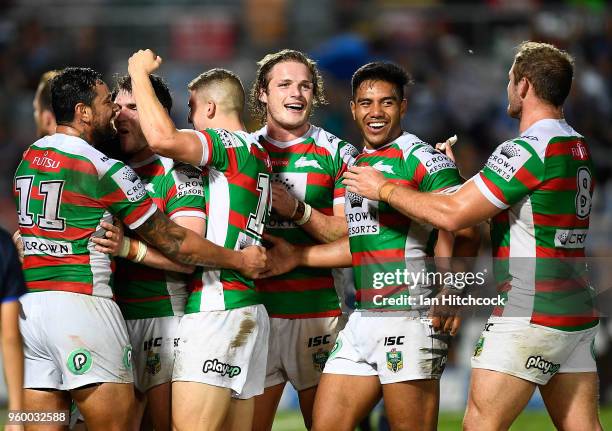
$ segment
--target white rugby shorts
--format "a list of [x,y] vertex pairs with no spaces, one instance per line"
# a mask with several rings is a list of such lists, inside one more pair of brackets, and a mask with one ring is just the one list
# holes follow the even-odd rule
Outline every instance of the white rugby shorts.
[[556,373],[597,372],[593,348],[594,339],[597,331],[597,327],[575,332],[569,332],[530,323],[526,319],[507,317],[491,317],[488,321],[482,334],[476,344],[474,353],[472,357],[472,368],[478,368],[501,372],[527,380],[540,385],[545,385]]
[[247,399],[263,393],[269,332],[269,319],[264,306],[260,304],[224,311],[205,311],[187,314],[182,317],[179,325],[177,346],[175,350],[175,363],[172,381],[185,381],[202,383],[222,387],[231,388],[233,397],[240,399]]
[[61,291],[45,291],[26,294],[20,298],[22,309],[20,320],[20,327],[24,343],[25,368],[24,388],[69,390],[96,383],[133,383],[131,349],[125,322],[118,306],[112,299]]
[[349,318],[347,325],[338,335],[336,342],[325,367],[324,373],[364,376],[378,376],[381,384],[395,383],[412,380],[439,379],[444,369],[447,359],[449,335],[435,332],[432,327],[430,319],[419,317],[419,312],[385,312],[355,311]]

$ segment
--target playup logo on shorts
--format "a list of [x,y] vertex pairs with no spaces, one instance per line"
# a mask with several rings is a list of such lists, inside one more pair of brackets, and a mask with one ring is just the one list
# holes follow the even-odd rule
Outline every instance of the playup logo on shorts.
[[543,374],[549,374],[553,375],[560,369],[560,364],[556,364],[551,362],[544,359],[540,356],[529,356],[526,362],[525,367],[527,369],[535,368],[541,370]]
[[330,355],[330,354],[327,350],[319,349],[317,352],[312,354],[313,362],[314,369],[319,372],[323,372],[324,367],[327,360]]
[[400,371],[403,367],[403,359],[402,352],[394,348],[387,352],[386,353],[386,359],[387,367],[390,371],[395,372]]
[[220,362],[217,358],[205,361],[202,369],[203,373],[207,373],[212,372],[220,374],[222,376],[228,376],[232,378],[240,374],[241,372],[241,367]]
[[81,375],[85,373],[90,370],[93,361],[91,354],[88,350],[82,348],[78,348],[80,349],[73,350],[70,354],[67,361],[67,366],[70,371],[71,372],[76,375]]

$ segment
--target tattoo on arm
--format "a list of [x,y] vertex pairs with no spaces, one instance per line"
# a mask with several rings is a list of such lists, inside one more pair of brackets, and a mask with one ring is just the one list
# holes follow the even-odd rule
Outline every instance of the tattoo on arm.
[[154,214],[139,227],[135,230],[141,237],[154,246],[165,255],[184,262],[179,255],[179,250],[185,238],[186,234],[185,229],[170,221],[161,211],[157,210]]
[[[232,252],[209,241],[197,236],[197,234],[186,229],[169,220],[161,211],[157,210],[151,217],[135,230],[141,237],[156,248],[167,257],[185,264],[194,265],[216,267],[221,266],[226,268],[228,253]],[[188,235],[198,239],[205,246],[200,246],[192,240],[191,247],[187,247],[188,251],[179,251],[187,239]]]

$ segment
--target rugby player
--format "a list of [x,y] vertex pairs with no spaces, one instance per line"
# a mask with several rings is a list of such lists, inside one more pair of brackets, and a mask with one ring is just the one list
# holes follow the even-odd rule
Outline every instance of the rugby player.
[[[595,360],[592,348],[598,324],[597,314],[593,310],[592,288],[583,280],[585,248],[594,183],[592,160],[584,138],[564,121],[563,104],[570,91],[573,74],[573,58],[568,54],[546,43],[524,42],[518,48],[508,75],[508,115],[519,120],[519,136],[499,145],[489,158],[484,168],[455,193],[447,195],[426,194],[391,184],[371,168],[355,168],[345,175],[348,190],[392,206],[412,219],[427,222],[439,228],[451,230],[474,225],[490,218],[494,257],[507,260],[505,272],[496,277],[506,281],[501,289],[506,300],[505,306],[495,309],[476,347],[472,360],[473,370],[464,424],[466,430],[507,430],[526,405],[538,386],[555,427],[565,430],[602,430],[598,415],[598,380]],[[579,258],[572,263],[568,258]]]
[[[26,294],[26,289],[21,266],[19,262],[18,253],[8,233],[0,227],[0,320],[1,334],[0,341],[2,349],[2,360],[8,398],[8,411],[23,411],[23,392],[24,366],[23,343],[19,328],[19,317],[20,307],[19,298]],[[7,426],[6,430],[18,429]]]
[[[260,62],[251,92],[251,108],[254,118],[265,126],[253,134],[270,154],[274,173],[272,188],[273,215],[266,230],[295,244],[313,244],[332,241],[346,235],[347,227],[344,215],[344,188],[341,183],[342,173],[358,153],[353,146],[309,122],[314,107],[325,104],[323,81],[314,61],[299,51],[284,50],[265,56]],[[324,366],[341,324],[341,311],[337,294],[334,277],[330,269],[298,269],[274,278],[256,281],[256,285],[270,316],[270,342],[267,362],[266,389],[263,395],[257,397],[254,430],[271,430],[275,413],[287,381],[297,390],[305,427],[310,428],[312,421],[312,410],[316,389]]]
[[[174,361],[174,341],[177,337],[178,325],[183,314],[187,297],[187,278],[184,273],[192,273],[195,268],[176,263],[166,258],[151,246],[139,265],[127,259],[119,259],[116,266],[113,289],[115,297],[125,319],[133,351],[132,355],[136,393],[139,409],[134,415],[135,423],[139,424],[146,404],[146,412],[154,428],[159,431],[171,429],[171,383]],[[156,155],[149,147],[141,129],[137,106],[134,98],[129,74],[118,78],[113,93],[113,99],[120,109],[115,122],[119,135],[121,151],[129,164],[141,178],[149,195],[160,209],[174,222],[203,236],[205,228],[205,203],[201,172],[189,165]],[[93,242],[102,246],[99,250],[121,255],[121,247],[126,240],[122,258],[126,257],[134,240],[117,234],[113,239],[93,238]],[[169,114],[172,107],[172,98],[165,82],[159,76],[151,75],[150,79],[157,98]],[[118,227],[102,224],[111,231],[117,233],[122,232]]]
[[[117,160],[110,159],[92,146],[110,140],[116,132],[112,123],[118,111],[100,74],[88,68],[66,68],[51,80],[52,105],[58,126],[55,134],[38,140],[27,149],[15,173],[14,193],[18,211],[19,228],[23,239],[25,280],[30,293],[21,300],[23,313],[20,323],[25,345],[25,409],[43,411],[68,410],[71,396],[76,402],[90,430],[124,430],[129,427],[134,403],[131,362],[131,350],[125,325],[118,306],[111,298],[111,258],[95,249],[89,239],[92,234],[104,234],[99,222],[110,221],[113,214],[140,236],[168,256],[186,263],[238,269],[248,276],[256,276],[265,262],[265,252],[257,246],[239,251],[227,250],[168,220],[147,195],[143,184],[133,170]],[[147,245],[139,242],[138,254],[147,254]],[[60,429],[60,425],[41,425],[47,429]]]
[[41,77],[33,100],[33,110],[36,129],[37,137],[41,138],[45,136],[54,134],[57,126],[55,116],[52,109],[51,100],[50,80],[59,73],[57,70],[46,71]]
[[[50,80],[59,72],[55,70],[45,72],[41,77],[33,100],[33,113],[36,129],[36,134],[38,138],[54,134],[56,127],[56,121],[52,109],[51,103]],[[23,263],[23,244],[20,235],[19,230],[16,230],[13,235],[13,241],[18,251],[19,262]]]
[[[270,160],[266,151],[245,131],[241,116],[244,106],[244,90],[238,77],[225,69],[213,69],[195,78],[189,85],[189,119],[196,130],[178,130],[154,94],[148,75],[160,66],[162,59],[149,50],[140,50],[130,58],[128,69],[144,135],[151,148],[159,154],[203,168],[207,210],[206,237],[217,244],[232,250],[260,243],[264,226],[270,210]],[[197,281],[191,287],[184,316],[180,321],[172,388],[172,421],[176,430],[216,430],[221,428],[247,430],[251,429],[254,407],[254,396],[263,393],[269,329],[269,319],[252,280],[241,276],[235,271],[214,269],[198,271]]]
[[[353,266],[357,293],[356,311],[351,315],[345,328],[340,332],[324,371],[316,396],[312,430],[353,430],[362,417],[376,404],[382,394],[391,429],[433,430],[437,428],[439,381],[446,362],[449,338],[458,329],[459,319],[451,314],[436,324],[428,318],[429,306],[417,299],[435,295],[437,288],[424,281],[415,283],[409,289],[400,282],[378,287],[372,270],[393,272],[397,269],[425,273],[428,269],[426,257],[432,256],[437,234],[432,226],[414,223],[387,205],[347,191],[345,209],[349,236],[328,244],[300,248],[281,239],[268,236],[274,247],[268,250],[270,274],[281,273],[295,266],[324,267]],[[363,136],[365,149],[355,160],[355,165],[372,166],[391,182],[426,191],[447,192],[457,188],[462,181],[453,162],[414,135],[402,131],[400,121],[406,110],[404,88],[409,80],[405,71],[391,63],[376,62],[367,64],[356,71],[352,80],[353,97],[350,104],[353,117]],[[455,247],[461,245],[467,255],[475,254],[478,246],[477,235],[471,230],[456,234]],[[416,298],[414,303],[399,307],[384,304],[381,297],[396,297],[399,286],[401,295]]]

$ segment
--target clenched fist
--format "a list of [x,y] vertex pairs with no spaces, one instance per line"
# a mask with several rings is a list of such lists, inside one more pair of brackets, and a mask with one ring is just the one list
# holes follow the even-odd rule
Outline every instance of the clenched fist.
[[148,75],[152,73],[159,68],[162,62],[162,58],[154,53],[151,49],[144,50],[140,50],[135,53],[129,58],[128,63],[128,72],[131,76],[136,73],[144,73]]

